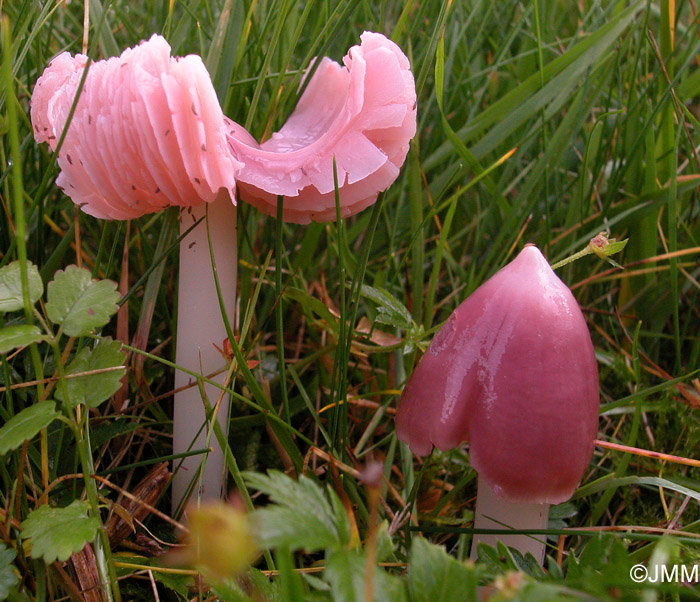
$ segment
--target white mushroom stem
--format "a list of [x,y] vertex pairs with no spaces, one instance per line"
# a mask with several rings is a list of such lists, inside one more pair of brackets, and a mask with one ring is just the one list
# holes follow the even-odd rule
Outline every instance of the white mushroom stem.
[[[178,366],[206,376],[225,368],[226,362],[219,349],[223,349],[227,335],[217,294],[207,234],[207,220],[203,219],[180,243],[180,252],[176,362]],[[191,499],[219,498],[223,492],[225,469],[223,452],[213,432],[209,433],[213,422],[207,420],[204,402],[195,378],[184,371],[175,370],[175,390],[191,384],[195,385],[174,394],[173,450],[175,454],[209,447],[213,450],[206,456],[197,455],[175,460],[174,466],[180,468],[173,477],[172,498],[173,511],[179,506],[204,459],[204,466],[201,476],[196,482]],[[222,299],[229,321],[233,320],[236,299],[237,251],[236,209],[228,197],[222,194],[215,201],[208,204],[208,217],[209,231]],[[181,210],[181,234],[206,215],[207,204]],[[213,409],[221,395],[221,389],[212,384],[205,384],[203,388],[209,403]],[[225,433],[228,414],[228,395],[224,395],[216,416]],[[225,381],[226,370],[212,378],[221,384]]]
[[[480,476],[478,482],[477,496],[474,525],[474,529],[489,529],[542,530],[548,528],[549,503],[526,503],[514,502],[497,495]],[[532,554],[539,564],[543,564],[545,553],[546,535],[505,534],[475,534],[473,538],[470,557],[474,561],[477,556],[477,547],[480,542],[495,547],[498,541],[519,551],[524,555],[528,553]]]

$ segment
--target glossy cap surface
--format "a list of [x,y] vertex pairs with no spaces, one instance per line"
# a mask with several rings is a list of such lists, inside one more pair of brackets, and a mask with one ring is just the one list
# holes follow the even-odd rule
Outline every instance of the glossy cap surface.
[[588,328],[576,300],[535,246],[526,246],[516,258],[475,291],[453,313],[431,343],[410,378],[401,397],[396,418],[397,435],[418,455],[427,455],[434,445],[446,451],[468,440],[471,465],[497,493],[514,500],[543,503],[559,503],[571,497],[589,463],[597,430],[599,401],[597,364]]

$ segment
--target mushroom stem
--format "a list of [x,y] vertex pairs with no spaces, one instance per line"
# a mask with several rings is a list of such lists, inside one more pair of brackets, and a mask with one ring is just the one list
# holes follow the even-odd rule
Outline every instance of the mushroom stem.
[[[207,230],[207,219],[203,219],[180,243],[180,253],[176,363],[180,367],[201,374],[223,384],[226,377],[226,370],[215,376],[210,376],[225,367],[225,359],[217,348],[222,349],[227,336],[215,284]],[[224,484],[224,454],[213,433],[209,434],[212,423],[207,418],[200,389],[192,376],[184,371],[175,370],[175,390],[188,386],[174,395],[173,449],[175,454],[197,449],[211,448],[193,491],[194,498],[207,499],[221,497]],[[221,194],[215,201],[181,210],[181,234],[208,213],[209,233],[224,309],[230,320],[234,314],[236,299],[237,251],[236,208],[226,194]],[[173,478],[172,505],[174,511],[180,506],[191,482],[202,462],[202,456],[196,455],[175,461],[176,471]],[[204,384],[203,390],[212,409],[221,396],[222,390],[212,384]],[[228,395],[224,395],[216,418],[227,433]]]
[[[474,525],[474,529],[494,529],[535,530],[546,529],[548,525],[549,503],[529,503],[515,502],[496,494],[492,488],[479,476]],[[470,556],[472,560],[476,560],[478,543],[484,543],[493,547],[499,541],[508,546],[516,549],[524,555],[530,552],[541,566],[545,555],[546,535],[520,534],[475,534],[473,538]]]

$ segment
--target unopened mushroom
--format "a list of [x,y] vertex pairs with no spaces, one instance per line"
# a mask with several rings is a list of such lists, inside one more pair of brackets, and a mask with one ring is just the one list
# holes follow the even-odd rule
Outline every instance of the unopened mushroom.
[[379,193],[389,187],[397,177],[416,131],[416,90],[408,59],[397,45],[379,33],[363,32],[360,46],[353,46],[343,60],[344,66],[324,57],[311,78],[294,111],[279,131],[260,145],[242,126],[229,121],[229,142],[232,153],[245,164],[237,176],[241,199],[252,204],[267,214],[276,215],[278,195],[284,196],[284,220],[299,223],[314,221],[331,221],[336,219],[334,176],[333,163],[335,159],[342,218],[354,214],[375,202]]
[[[171,57],[169,44],[156,34],[148,40],[116,57],[91,63],[71,121],[67,121],[87,63],[87,56],[64,53],[54,58],[35,85],[31,106],[31,116],[36,142],[47,142],[53,151],[64,134],[58,157],[60,172],[56,183],[87,214],[104,219],[131,219],[172,206],[181,206],[181,226],[183,233],[204,216],[207,206],[211,238],[225,309],[229,315],[234,315],[237,256],[236,237],[235,174],[241,166],[228,149],[224,117],[208,73],[199,56]],[[181,242],[178,308],[177,365],[205,376],[225,365],[217,348],[226,337],[214,283],[205,219]],[[175,394],[174,427],[174,453],[206,447],[205,411],[199,390],[196,385]],[[213,439],[202,477],[201,497],[219,497],[223,481],[223,453]],[[202,457],[187,457],[173,479],[173,504],[177,507],[200,464]],[[176,371],[175,389],[194,383],[190,375]],[[208,384],[204,389],[212,405],[218,400],[221,390]],[[219,418],[227,417],[226,402],[219,409]]]
[[[597,365],[588,328],[576,300],[535,246],[527,245],[516,258],[475,291],[455,310],[430,344],[404,388],[396,416],[396,433],[417,455],[429,454],[433,446],[446,451],[468,440],[470,462],[479,475],[475,529],[546,529],[549,505],[570,499],[591,459],[597,427],[599,399]],[[472,557],[480,541],[494,546],[496,539],[525,553],[530,552],[541,564],[545,549],[544,535],[474,535]]]

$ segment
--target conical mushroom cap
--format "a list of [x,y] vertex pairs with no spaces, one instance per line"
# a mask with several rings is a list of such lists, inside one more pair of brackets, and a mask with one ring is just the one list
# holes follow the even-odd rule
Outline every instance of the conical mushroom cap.
[[335,157],[342,217],[354,214],[375,202],[379,193],[389,187],[398,176],[416,129],[416,97],[415,86],[408,59],[397,45],[381,34],[366,32],[361,35],[361,44],[350,49],[341,66],[328,58],[322,59],[292,114],[281,129],[260,145],[238,124],[229,122],[229,145],[236,157],[245,164],[237,176],[241,198],[267,214],[276,215],[278,194],[284,196],[284,220],[293,222],[330,221],[336,219],[333,167]]
[[[235,173],[241,166],[230,153],[226,140],[224,118],[209,75],[199,56],[191,55],[181,58],[171,58],[169,45],[161,36],[155,35],[148,40],[116,57],[91,63],[77,104],[58,157],[60,169],[57,184],[88,214],[105,219],[131,219],[172,205],[187,206],[213,201],[222,190],[235,201]],[[63,53],[52,61],[36,83],[31,102],[31,118],[36,142],[46,142],[54,150],[65,128],[87,61],[87,56]]]
[[590,334],[578,304],[535,246],[526,246],[517,257],[474,292],[453,313],[431,343],[405,387],[397,410],[396,434],[418,455],[428,454],[434,445],[446,451],[468,440],[472,465],[496,493],[520,502],[559,503],[571,497],[589,463],[597,430],[599,398],[597,366]]

